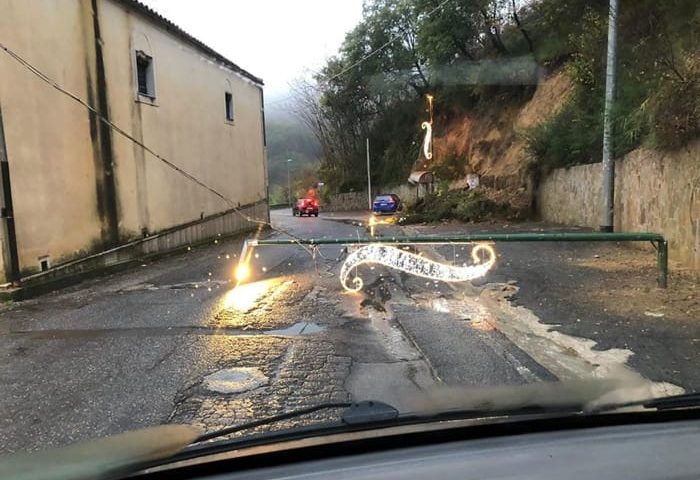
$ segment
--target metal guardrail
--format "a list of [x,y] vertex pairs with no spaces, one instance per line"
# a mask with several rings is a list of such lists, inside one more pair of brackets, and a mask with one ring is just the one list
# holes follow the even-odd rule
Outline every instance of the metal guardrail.
[[399,236],[360,238],[310,239],[263,239],[259,240],[251,239],[246,241],[246,247],[277,245],[363,245],[375,243],[390,244],[445,244],[489,241],[494,242],[559,242],[563,241],[584,242],[616,242],[620,241],[651,242],[657,250],[657,264],[659,271],[657,281],[661,288],[667,288],[668,272],[668,242],[661,234],[640,232],[519,232],[515,233],[482,233],[433,236]]

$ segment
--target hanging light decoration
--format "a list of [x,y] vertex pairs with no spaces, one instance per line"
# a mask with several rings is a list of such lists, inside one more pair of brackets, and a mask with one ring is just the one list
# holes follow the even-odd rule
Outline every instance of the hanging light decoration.
[[428,122],[423,122],[421,126],[426,132],[423,145],[423,151],[425,158],[429,160],[432,159],[433,154],[432,153],[432,125]]
[[[349,254],[342,266],[340,272],[340,280],[342,285],[347,291],[354,292],[361,290],[364,284],[362,278],[356,275],[356,268],[364,264],[378,264],[424,278],[447,282],[462,282],[484,276],[495,264],[496,254],[491,245],[485,244],[478,244],[473,247],[471,253],[474,265],[457,266],[440,263],[389,245],[379,244],[371,244],[362,247]],[[481,257],[482,253],[486,254],[484,261]],[[355,275],[350,279],[353,270]]]

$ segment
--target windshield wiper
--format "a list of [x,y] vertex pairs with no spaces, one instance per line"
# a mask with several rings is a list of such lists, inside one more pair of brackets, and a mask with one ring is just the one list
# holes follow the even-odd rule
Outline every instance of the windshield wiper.
[[198,436],[192,443],[193,444],[227,436],[237,432],[254,428],[260,426],[271,424],[280,421],[294,418],[319,411],[338,408],[348,408],[354,404],[347,402],[339,402],[337,403],[324,403],[305,408],[300,409],[273,416],[268,417],[253,421],[225,428]]
[[343,424],[354,425],[392,420],[398,417],[399,413],[397,409],[385,403],[377,401],[363,401],[358,403],[343,402],[318,404],[310,407],[300,409],[225,428],[198,436],[192,443],[193,444],[227,436],[237,432],[298,417],[319,411],[340,408],[345,409],[341,417]]
[[631,401],[632,402],[604,404],[588,410],[588,413],[598,413],[614,411],[631,407],[642,407],[646,409],[659,410],[657,411],[691,408],[696,408],[700,407],[700,391],[670,396]]
[[586,409],[583,404],[575,402],[554,406],[525,405],[515,408],[486,408],[454,409],[431,413],[410,413],[400,416],[397,409],[383,402],[375,401],[324,403],[237,425],[200,435],[191,444],[195,444],[214,439],[228,436],[234,433],[285,420],[296,418],[319,411],[334,409],[344,409],[340,417],[341,425],[355,426],[363,424],[380,423],[393,420],[408,422],[416,420],[470,418],[485,416],[505,416],[550,413],[599,413],[629,407],[639,406],[650,409],[663,410],[682,408],[700,407],[700,393],[690,393],[666,397],[641,400],[619,404],[602,405],[592,409]]
[[696,392],[683,394],[666,397],[657,398],[650,400],[643,404],[644,407],[649,408],[654,408],[658,410],[664,410],[680,408],[700,407],[700,393]]

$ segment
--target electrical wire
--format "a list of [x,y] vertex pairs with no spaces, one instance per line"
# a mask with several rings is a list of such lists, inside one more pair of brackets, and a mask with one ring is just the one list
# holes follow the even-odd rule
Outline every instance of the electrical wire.
[[[276,232],[284,234],[297,241],[302,239],[293,234],[278,227],[273,227],[270,222],[254,218],[242,212],[232,200],[216,189],[205,183],[193,175],[162,156],[145,144],[105,117],[95,108],[76,94],[68,90],[1,42],[0,49],[40,79],[52,87],[70,98],[84,107],[103,123],[110,128],[147,152],[173,170],[221,199],[230,206],[232,211],[248,222],[269,227]],[[310,254],[312,253],[304,244],[298,243],[302,248]]]
[[[327,82],[330,82],[334,80],[363,63],[370,58],[382,51],[389,46],[396,40],[405,34],[402,32],[398,32],[385,43],[377,49],[374,50],[357,61],[344,69],[340,72],[324,80]],[[443,1],[427,13],[426,16],[429,17],[444,6],[447,3],[452,0],[443,0]]]
[[[340,72],[322,80],[325,82],[329,83],[365,62],[367,60],[385,49],[405,34],[402,32],[398,32],[382,45],[376,49],[362,57],[354,63],[342,70]],[[451,0],[443,0],[443,1],[427,13],[426,14],[427,17],[431,17],[435,13]],[[291,95],[286,97],[280,98],[270,102],[265,106],[270,106],[291,100],[295,97]]]

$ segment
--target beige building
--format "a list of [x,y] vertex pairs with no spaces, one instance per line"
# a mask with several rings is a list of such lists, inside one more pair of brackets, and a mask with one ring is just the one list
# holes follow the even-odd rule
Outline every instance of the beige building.
[[[0,280],[25,276],[132,241],[224,214],[235,206],[262,220],[268,220],[265,140],[262,81],[209,48],[136,0],[0,0],[0,42],[68,91],[87,102],[105,118],[138,141],[232,201],[227,202],[176,171],[91,113],[83,106],[44,81],[0,49],[0,163],[2,173],[0,243]],[[237,221],[234,228],[248,226]]]

